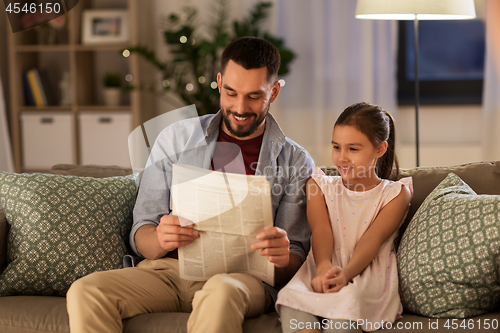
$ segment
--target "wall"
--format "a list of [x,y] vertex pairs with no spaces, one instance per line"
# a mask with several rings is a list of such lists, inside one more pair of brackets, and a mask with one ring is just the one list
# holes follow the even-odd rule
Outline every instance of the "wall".
[[[482,160],[481,141],[481,117],[482,109],[480,105],[468,105],[462,106],[458,105],[444,106],[421,106],[419,111],[420,166],[441,166],[458,164]],[[415,110],[413,106],[399,108],[397,114],[397,135],[399,139],[399,144],[397,151],[402,168],[415,166]]]

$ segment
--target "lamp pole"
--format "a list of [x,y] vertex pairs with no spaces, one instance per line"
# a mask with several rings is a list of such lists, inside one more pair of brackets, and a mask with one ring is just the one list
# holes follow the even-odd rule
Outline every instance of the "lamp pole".
[[419,42],[418,41],[418,16],[419,15],[415,14],[414,25],[414,47],[415,79],[415,83],[414,81],[415,89],[415,131],[416,131],[415,135],[416,155],[416,164],[417,168],[420,164],[419,157],[419,95],[419,91],[418,60],[419,56],[418,47]]

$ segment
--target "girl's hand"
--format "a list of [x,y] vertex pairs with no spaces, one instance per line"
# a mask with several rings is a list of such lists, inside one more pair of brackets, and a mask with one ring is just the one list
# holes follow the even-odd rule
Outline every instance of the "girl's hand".
[[313,287],[314,292],[321,293],[325,292],[324,291],[323,282],[325,278],[325,276],[323,273],[322,275],[318,275],[312,279],[311,283],[312,289]]
[[322,282],[323,286],[323,293],[332,293],[337,292],[348,284],[348,280],[343,269],[338,266],[334,266],[329,270],[325,273],[324,278]]
[[323,269],[319,268],[318,268],[316,277],[312,278],[311,285],[314,291],[315,292],[320,293],[324,293],[326,289],[324,285],[323,286],[323,282],[326,278],[325,274],[332,268],[330,263],[329,265],[324,265]]

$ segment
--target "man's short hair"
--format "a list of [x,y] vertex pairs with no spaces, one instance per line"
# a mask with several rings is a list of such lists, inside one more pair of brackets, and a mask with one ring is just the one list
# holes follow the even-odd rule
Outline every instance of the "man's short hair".
[[221,61],[221,71],[223,75],[229,60],[233,61],[247,70],[267,67],[268,73],[267,78],[269,82],[276,80],[281,60],[280,55],[276,47],[270,42],[264,39],[255,37],[242,37],[230,43],[225,49],[222,54]]

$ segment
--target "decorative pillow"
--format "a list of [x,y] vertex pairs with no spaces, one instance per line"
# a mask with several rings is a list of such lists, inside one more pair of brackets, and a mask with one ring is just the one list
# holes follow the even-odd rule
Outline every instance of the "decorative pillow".
[[17,174],[0,172],[0,198],[10,227],[8,239],[8,266],[0,276],[0,296],[15,295],[57,295],[64,296],[73,281],[90,273],[97,271],[121,268],[123,257],[127,252],[126,242],[132,222],[132,215],[136,194],[136,175],[98,179],[87,177],[65,176],[45,174]]
[[455,174],[450,173],[426,198],[412,219],[402,238],[397,255],[399,270],[401,299],[406,310],[425,316],[439,318],[463,318],[479,315],[492,310],[497,306],[500,298],[499,268],[500,246],[500,195],[478,195]]

